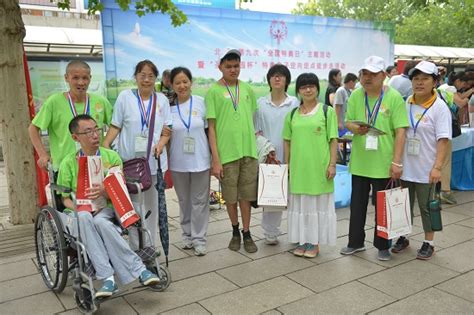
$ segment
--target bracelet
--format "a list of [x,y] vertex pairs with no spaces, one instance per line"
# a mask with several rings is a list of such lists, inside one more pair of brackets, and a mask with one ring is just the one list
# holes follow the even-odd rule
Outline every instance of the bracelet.
[[403,168],[403,164],[399,164],[392,161],[391,164],[396,166],[400,168]]

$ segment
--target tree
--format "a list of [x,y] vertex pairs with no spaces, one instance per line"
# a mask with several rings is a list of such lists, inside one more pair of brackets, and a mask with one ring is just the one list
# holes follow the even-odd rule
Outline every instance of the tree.
[[[23,59],[23,40],[26,32],[21,16],[19,0],[0,0],[0,121],[3,137],[3,147],[7,179],[11,218],[13,224],[24,224],[33,222],[36,212],[37,189],[35,183],[34,177],[36,173],[32,146],[30,142],[27,130],[30,123]],[[172,26],[177,26],[186,22],[187,18],[170,0],[136,0],[134,5],[138,16],[149,13],[159,12],[170,15]],[[100,11],[104,8],[99,0],[90,0],[89,13]],[[123,10],[128,10],[132,0],[115,0]],[[70,0],[58,0],[58,6],[63,9],[69,9]]]
[[299,3],[293,13],[298,14],[327,16],[353,19],[358,20],[369,20],[379,22],[389,22],[396,25],[395,43],[416,44],[442,46],[473,47],[473,41],[469,30],[473,30],[474,5],[472,0],[388,0],[384,1],[364,0],[310,0],[307,4]]

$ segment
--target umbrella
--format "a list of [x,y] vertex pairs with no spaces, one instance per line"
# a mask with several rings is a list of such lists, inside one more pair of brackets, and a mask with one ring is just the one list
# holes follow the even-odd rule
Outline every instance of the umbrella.
[[169,242],[168,222],[167,215],[167,208],[165,196],[165,192],[166,184],[164,180],[162,171],[161,166],[160,158],[158,155],[157,160],[158,165],[157,176],[157,183],[155,186],[158,192],[158,198],[159,220],[159,229],[160,237],[162,245],[165,255],[166,263],[167,268],[168,266]]

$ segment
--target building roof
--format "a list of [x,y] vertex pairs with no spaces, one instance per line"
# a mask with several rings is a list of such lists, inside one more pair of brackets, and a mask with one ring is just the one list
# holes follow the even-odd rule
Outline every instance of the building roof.
[[415,59],[430,60],[437,63],[448,63],[459,64],[474,63],[474,48],[467,48],[445,47],[431,46],[409,45],[395,45],[395,52],[394,50],[395,59]]

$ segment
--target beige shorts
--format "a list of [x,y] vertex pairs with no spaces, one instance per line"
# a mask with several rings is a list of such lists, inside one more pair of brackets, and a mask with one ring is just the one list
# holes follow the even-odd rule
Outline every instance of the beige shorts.
[[237,203],[238,200],[255,201],[257,198],[257,191],[258,185],[257,181],[258,169],[258,160],[250,157],[244,157],[240,159],[223,165],[224,176],[221,182],[223,199],[229,204]]

